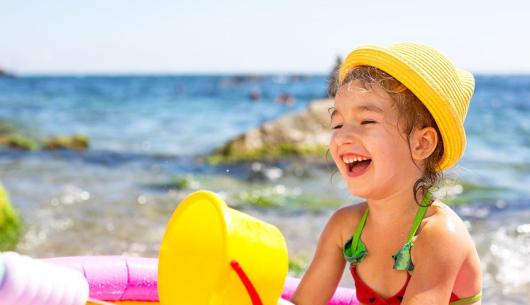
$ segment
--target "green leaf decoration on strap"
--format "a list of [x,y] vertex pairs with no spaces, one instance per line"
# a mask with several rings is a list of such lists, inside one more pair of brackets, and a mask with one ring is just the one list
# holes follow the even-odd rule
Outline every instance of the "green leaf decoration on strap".
[[357,248],[356,246],[352,251],[352,242],[353,238],[346,243],[346,244],[343,251],[344,256],[347,261],[352,264],[357,265],[366,257],[367,253],[367,251],[365,246],[360,240],[357,244]]
[[364,258],[367,254],[366,248],[360,237],[365,224],[369,213],[368,208],[366,208],[353,236],[346,244],[343,251],[346,260],[355,265],[358,265]]
[[393,268],[396,270],[414,271],[414,265],[412,264],[411,255],[411,249],[413,245],[413,241],[410,241],[405,244],[402,248],[398,250],[398,252],[394,255],[392,257],[394,260]]

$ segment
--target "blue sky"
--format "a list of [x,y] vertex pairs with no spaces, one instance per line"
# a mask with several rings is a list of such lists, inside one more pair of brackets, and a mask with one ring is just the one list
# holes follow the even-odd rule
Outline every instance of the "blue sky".
[[213,73],[246,72],[250,73],[273,72],[327,73],[331,68],[337,55],[345,56],[353,48],[362,44],[373,43],[386,45],[401,41],[415,41],[427,43],[441,50],[460,66],[477,73],[530,73],[530,1],[473,1],[458,0],[430,1],[353,1],[282,1],[278,0],[256,1],[247,0],[201,1],[160,0],[154,1],[117,0],[69,1],[0,1],[0,66],[20,74],[163,73]]

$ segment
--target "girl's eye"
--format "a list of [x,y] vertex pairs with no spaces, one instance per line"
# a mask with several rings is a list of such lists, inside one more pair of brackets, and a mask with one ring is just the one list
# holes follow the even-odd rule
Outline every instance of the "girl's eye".
[[339,129],[343,126],[341,125],[335,125],[337,126],[333,126],[332,129]]
[[361,125],[373,124],[377,122],[376,121],[370,120],[363,120],[362,122],[361,120]]

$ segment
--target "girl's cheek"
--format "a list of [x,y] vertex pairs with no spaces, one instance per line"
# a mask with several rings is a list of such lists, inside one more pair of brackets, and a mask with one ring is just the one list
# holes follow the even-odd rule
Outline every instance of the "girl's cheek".
[[337,132],[335,131],[334,130],[331,134],[329,146],[331,147],[335,145],[336,143]]
[[337,149],[337,140],[336,135],[334,132],[331,136],[330,141],[328,147],[332,156],[335,158]]
[[333,156],[335,155],[335,151],[336,149],[332,139],[329,144],[328,147],[328,149],[331,155]]
[[335,145],[330,145],[329,149],[330,151],[330,153],[335,164],[338,166],[339,162],[338,160],[339,158],[337,150],[337,146]]

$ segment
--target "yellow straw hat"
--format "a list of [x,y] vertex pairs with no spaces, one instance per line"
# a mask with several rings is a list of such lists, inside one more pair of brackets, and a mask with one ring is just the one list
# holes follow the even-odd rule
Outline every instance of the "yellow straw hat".
[[435,120],[440,131],[444,147],[444,153],[437,166],[437,170],[444,170],[453,166],[462,157],[466,144],[466,138],[463,124],[468,110],[469,103],[473,94],[475,84],[473,75],[466,71],[456,68],[450,60],[434,48],[421,44],[408,42],[393,45],[387,48],[371,45],[361,47],[353,50],[346,58],[339,71],[339,83],[343,82],[349,71],[356,66],[371,66],[379,69],[391,75],[404,85],[422,101]]

